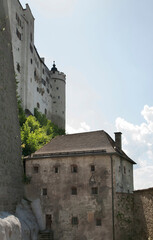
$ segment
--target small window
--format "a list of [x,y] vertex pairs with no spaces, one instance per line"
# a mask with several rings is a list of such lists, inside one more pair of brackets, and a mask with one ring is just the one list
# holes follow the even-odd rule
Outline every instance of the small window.
[[58,99],[60,99],[60,96],[58,96]]
[[33,166],[33,173],[38,173],[39,171],[39,167],[37,166]]
[[91,165],[91,172],[94,172],[95,170],[95,165]]
[[33,52],[33,48],[31,44],[30,45],[30,50],[32,54]]
[[78,171],[77,165],[72,165],[71,168],[71,172],[73,173],[77,173]]
[[16,34],[19,40],[21,40],[21,34],[18,30],[17,28],[16,30]]
[[73,195],[77,195],[77,188],[76,187],[72,187],[71,190],[71,194]]
[[32,42],[32,33],[30,33],[30,39]]
[[45,115],[47,115],[47,109],[45,109]]
[[124,165],[124,174],[126,174],[126,167]]
[[102,219],[96,219],[96,226],[101,226],[102,225],[101,220]]
[[78,225],[78,217],[72,217],[72,221],[71,219],[72,225]]
[[121,167],[119,165],[119,173],[121,171]]
[[94,187],[90,190],[92,190],[92,194],[94,195],[98,194],[98,188],[96,187]]
[[20,65],[21,64],[17,63],[17,71],[20,72]]
[[30,59],[32,65],[33,61],[31,58],[31,61]]
[[44,190],[42,192],[43,196],[47,196],[47,188],[43,188],[42,190]]
[[57,91],[59,88],[60,87],[56,87]]
[[37,108],[40,108],[40,105],[37,101]]
[[55,173],[59,173],[59,167],[57,166],[56,165],[54,169]]
[[43,70],[43,75],[44,73],[44,68]]

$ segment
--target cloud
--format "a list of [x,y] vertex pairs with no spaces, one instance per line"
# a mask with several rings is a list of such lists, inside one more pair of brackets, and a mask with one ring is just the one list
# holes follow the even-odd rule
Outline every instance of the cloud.
[[153,166],[145,166],[147,167],[139,168],[134,170],[134,177],[135,185],[135,189],[143,189],[153,187]]
[[67,134],[79,133],[83,132],[87,132],[91,130],[90,126],[85,122],[81,122],[78,127],[79,128],[75,128],[69,125],[67,125]]
[[[153,186],[153,176],[152,172],[153,166],[153,107],[149,107],[148,105],[145,105],[141,113],[144,119],[144,122],[139,125],[135,125],[131,123],[128,122],[122,118],[117,118],[116,121],[116,125],[117,131],[121,131],[123,134],[123,148],[128,155],[135,161],[137,162],[136,170],[133,172],[135,173],[134,180],[135,189],[146,187],[151,187],[151,181],[152,183],[152,188]],[[142,178],[143,180],[140,179]]]
[[[69,16],[74,11],[77,0],[27,0],[26,2],[32,6],[37,10],[43,15],[48,18],[57,17]],[[20,1],[23,2],[24,2],[24,0]]]

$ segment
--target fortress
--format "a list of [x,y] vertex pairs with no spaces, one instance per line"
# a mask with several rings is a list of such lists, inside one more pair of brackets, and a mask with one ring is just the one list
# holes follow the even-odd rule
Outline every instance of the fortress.
[[[49,240],[134,240],[153,240],[153,188],[136,191],[133,191],[133,166],[135,162],[126,155],[122,149],[121,132],[116,132],[114,141],[105,131],[92,132],[59,136],[30,156],[26,157],[26,173],[30,178],[29,185],[23,185],[22,179],[23,173],[23,168],[21,160],[21,147],[16,96],[14,67],[18,75],[19,85],[18,91],[22,99],[24,108],[27,113],[33,113],[33,108],[37,107],[60,126],[64,128],[65,116],[62,112],[65,107],[65,75],[58,72],[55,63],[50,72],[38,55],[33,43],[33,33],[32,28],[34,20],[27,4],[25,11],[17,0],[0,0],[0,100],[1,104],[0,113],[0,198],[0,240],[40,240],[44,239]],[[53,98],[48,98],[50,93]],[[13,65],[13,51],[14,57],[14,66]],[[7,1],[9,6],[9,15],[8,10]],[[11,35],[9,20],[11,24]]]
[[18,84],[18,93],[22,101],[22,105],[27,115],[28,114],[34,114],[34,108],[38,108],[39,111],[47,116],[47,118],[51,120],[62,129],[65,129],[65,81],[66,77],[64,73],[58,71],[54,63],[52,68],[50,71],[45,64],[45,59],[40,57],[34,44],[34,18],[27,3],[25,10],[18,0],[8,0],[8,4],[12,43],[14,63],[14,67]]

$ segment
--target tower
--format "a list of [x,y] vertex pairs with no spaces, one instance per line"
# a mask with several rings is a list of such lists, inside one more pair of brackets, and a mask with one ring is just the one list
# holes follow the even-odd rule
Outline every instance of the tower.
[[63,72],[59,72],[57,68],[56,67],[55,62],[53,62],[53,67],[52,67],[50,72],[52,85],[52,115],[51,120],[57,124],[59,128],[65,129],[65,90],[66,76]]

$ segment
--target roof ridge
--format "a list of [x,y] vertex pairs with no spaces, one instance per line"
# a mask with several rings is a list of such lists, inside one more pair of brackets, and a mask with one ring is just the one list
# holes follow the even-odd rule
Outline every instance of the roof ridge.
[[97,131],[93,131],[83,132],[76,133],[61,135],[64,136],[69,136],[76,135],[81,134],[79,135],[84,134],[93,133],[102,132],[106,132],[103,130],[95,130]]

